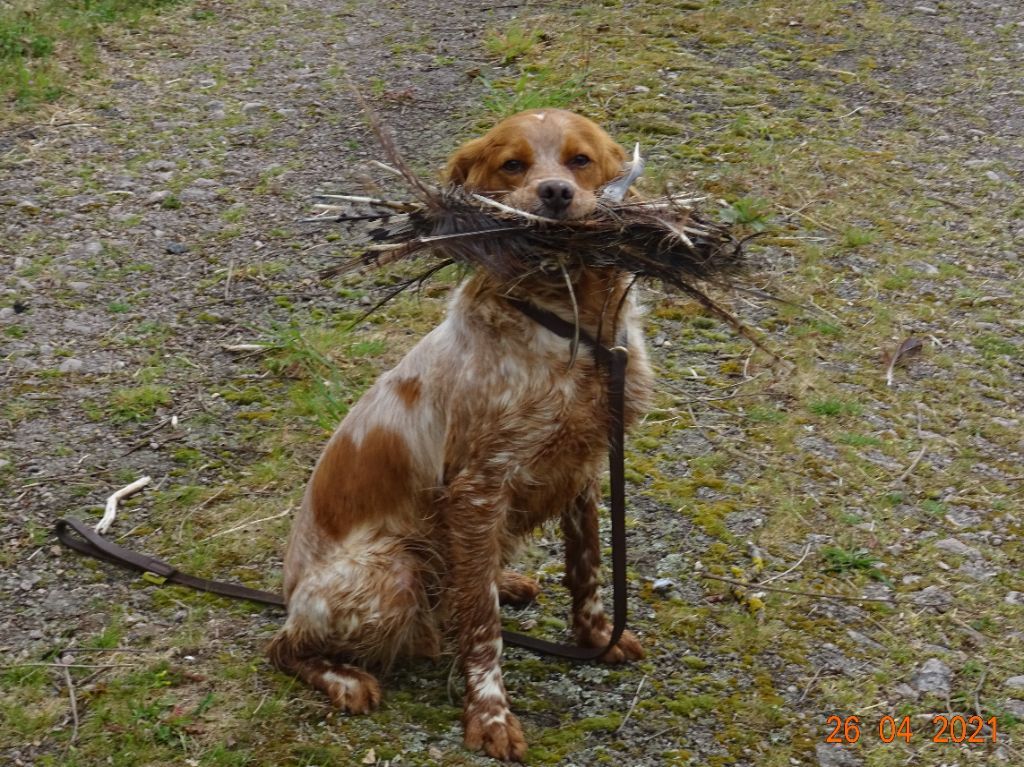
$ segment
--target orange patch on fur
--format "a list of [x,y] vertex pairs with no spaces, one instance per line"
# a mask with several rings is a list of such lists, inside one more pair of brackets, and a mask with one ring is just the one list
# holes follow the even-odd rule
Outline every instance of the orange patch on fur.
[[400,507],[408,506],[417,489],[412,486],[412,467],[408,448],[402,436],[392,430],[376,427],[367,432],[358,447],[348,434],[338,433],[328,444],[314,472],[311,491],[311,507],[317,527],[334,540],[343,538],[353,526],[373,517],[401,513]]
[[395,386],[395,391],[407,407],[413,407],[419,399],[421,392],[421,380],[417,377],[406,377],[398,380]]

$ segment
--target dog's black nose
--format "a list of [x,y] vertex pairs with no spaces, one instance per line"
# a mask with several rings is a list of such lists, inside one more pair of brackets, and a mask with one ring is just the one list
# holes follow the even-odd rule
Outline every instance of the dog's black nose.
[[539,182],[537,193],[543,209],[550,214],[557,215],[565,211],[572,202],[574,195],[574,186],[565,180],[551,179]]

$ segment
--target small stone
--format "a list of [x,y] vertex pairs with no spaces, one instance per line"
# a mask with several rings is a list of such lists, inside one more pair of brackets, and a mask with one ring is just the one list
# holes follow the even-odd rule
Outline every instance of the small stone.
[[28,215],[36,215],[41,212],[40,206],[31,200],[22,200],[17,205],[18,210]]
[[189,252],[189,247],[184,244],[176,242],[172,242],[165,245],[165,250],[168,254],[177,255],[183,254]]
[[212,100],[206,105],[208,110],[213,111],[222,111],[226,108],[224,102],[216,100]]
[[675,583],[672,579],[666,578],[659,578],[654,581],[651,588],[656,592],[662,594],[666,593],[676,587]]
[[819,767],[859,767],[863,763],[847,750],[845,746],[838,744],[818,743],[815,747],[815,754],[817,761]]
[[176,167],[175,163],[168,160],[161,160],[157,159],[149,162],[145,166],[147,170],[154,171],[170,171],[175,169]]
[[22,256],[17,256],[14,260],[14,269],[21,269],[29,265],[29,260]]
[[955,538],[946,538],[935,543],[935,547],[940,550],[958,556],[967,556],[973,558],[978,558],[981,556],[979,551],[975,548],[968,545]]
[[0,458],[0,470],[4,469],[12,463],[9,460]]
[[922,607],[930,607],[938,612],[943,613],[949,610],[953,601],[952,596],[937,586],[929,586],[915,594],[912,599],[915,605]]
[[160,183],[168,183],[174,178],[175,174],[173,171],[168,171],[166,172],[158,172],[153,174],[153,179]]
[[95,257],[101,255],[103,251],[103,243],[99,240],[91,240],[84,245],[83,250],[84,255],[88,257]]
[[15,310],[11,307],[4,307],[0,309],[0,320],[6,320],[11,317],[15,315]]
[[952,680],[952,671],[944,662],[937,658],[929,658],[921,667],[913,679],[913,686],[921,693],[933,693],[943,697],[949,694]]
[[893,692],[902,699],[916,700],[919,692],[909,685],[904,683],[900,683],[893,688]]
[[867,648],[880,651],[884,651],[885,650],[884,646],[858,631],[852,629],[848,629],[847,634],[853,641]]
[[251,114],[262,110],[265,106],[264,102],[254,101],[252,102],[246,102],[242,107],[242,112],[245,114]]
[[144,205],[155,205],[163,202],[172,195],[169,190],[161,190],[150,193],[144,200]]
[[68,318],[64,321],[62,326],[65,331],[77,334],[90,334],[93,332],[93,328],[87,323]]
[[1018,719],[1024,719],[1024,700],[1008,699],[1003,704],[1004,709]]
[[81,293],[86,291],[90,289],[92,283],[80,281],[73,281],[68,283],[68,287],[73,291],[77,293]]
[[984,175],[987,179],[993,182],[997,183],[1001,183],[1003,179],[1001,177],[997,172],[991,170],[987,170]]
[[211,200],[216,196],[215,193],[205,189],[190,187],[182,191],[179,195],[179,199],[186,202],[202,202]]
[[659,334],[654,338],[652,342],[652,346],[656,347],[660,347],[664,346],[667,340],[666,336],[663,334]]
[[73,357],[71,357],[64,360],[59,367],[59,372],[64,373],[75,373],[80,372],[84,365],[82,361]]
[[219,182],[213,179],[202,177],[200,177],[193,180],[192,186],[196,187],[207,188],[219,186]]
[[1004,687],[1016,690],[1024,690],[1024,675],[1019,675],[1006,679],[1004,682]]
[[633,92],[641,94],[645,94],[650,92],[650,88],[646,86],[641,85],[637,85],[633,87]]
[[1024,606],[1024,593],[1015,591],[1010,591],[1005,595],[1004,602],[1007,604],[1020,606]]
[[938,14],[937,9],[932,7],[923,5],[914,6],[913,10],[919,13],[933,16]]
[[225,111],[221,109],[217,109],[210,112],[210,118],[213,120],[220,121],[225,120],[227,115]]

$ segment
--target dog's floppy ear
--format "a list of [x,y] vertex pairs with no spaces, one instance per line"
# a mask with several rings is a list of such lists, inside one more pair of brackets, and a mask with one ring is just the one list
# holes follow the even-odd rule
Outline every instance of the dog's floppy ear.
[[490,142],[485,137],[481,137],[470,141],[461,146],[449,159],[445,169],[444,176],[446,181],[453,184],[466,185],[469,179],[474,165],[482,159]]
[[600,167],[602,175],[607,182],[619,176],[623,170],[623,165],[628,155],[622,146],[605,134],[601,138],[601,145],[596,159]]

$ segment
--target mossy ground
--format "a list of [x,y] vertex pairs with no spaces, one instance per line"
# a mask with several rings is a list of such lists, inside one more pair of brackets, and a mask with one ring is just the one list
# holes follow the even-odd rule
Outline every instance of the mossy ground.
[[[101,126],[70,137],[11,117],[1,169],[36,194],[4,199],[13,234],[2,252],[16,267],[1,305],[32,307],[4,318],[5,359],[12,365],[0,419],[15,438],[0,448],[11,544],[0,552],[20,640],[5,639],[0,747],[12,763],[265,765],[334,763],[483,764],[459,746],[458,686],[446,664],[403,667],[390,678],[381,712],[358,720],[336,716],[321,697],[269,669],[259,651],[280,620],[274,612],[146,582],[52,549],[48,523],[60,512],[92,517],[105,494],[147,471],[163,479],[125,505],[118,538],[202,574],[276,589],[288,518],[321,443],[355,398],[440,318],[451,274],[418,296],[405,296],[350,332],[374,280],[320,287],[312,277],[348,235],[311,238],[294,227],[308,193],[376,152],[350,116],[341,73],[358,76],[425,171],[459,140],[517,108],[557,104],[590,114],[625,144],[640,140],[652,170],[642,190],[656,194],[664,184],[708,193],[708,206],[760,237],[750,249],[765,265],[758,282],[789,302],[723,297],[783,358],[777,365],[680,297],[645,290],[660,397],[630,441],[631,622],[649,650],[649,659],[622,670],[577,666],[508,651],[505,677],[531,743],[530,764],[818,765],[830,715],[862,717],[863,735],[836,764],[1024,764],[1021,728],[1002,680],[1021,672],[1023,609],[1006,594],[1020,591],[1024,343],[1019,125],[1019,13],[989,17],[965,3],[943,2],[932,16],[897,2],[725,0],[605,2],[528,9],[516,19],[486,18],[485,30],[463,48],[389,7],[199,3],[143,20],[145,37],[111,30],[104,65],[49,112],[56,120]],[[539,605],[509,619],[559,631],[565,614],[553,535],[529,551],[526,566],[547,584]],[[38,341],[47,310],[61,322],[104,324],[91,353],[104,365],[71,381],[55,368],[82,348],[72,338]],[[998,717],[998,743],[936,744],[931,716],[948,712]],[[168,172],[163,200],[111,207],[112,177],[143,177]],[[189,232],[192,254],[183,260],[139,254],[154,229]],[[949,695],[916,695],[906,686],[933,656],[953,671]],[[780,575],[773,587],[895,602],[847,601],[735,588],[704,574],[744,581]],[[386,55],[357,67],[338,55],[334,40],[357,46],[364,31]],[[886,356],[911,336],[927,346],[886,384]],[[883,744],[875,728],[883,715],[912,717],[914,737]],[[73,744],[65,672],[52,664],[70,653],[80,721]],[[132,286],[97,298],[70,286],[69,263],[103,286]],[[36,602],[59,596],[66,580],[81,603],[41,620]],[[451,82],[477,95],[469,104],[421,88],[451,70]],[[219,349],[222,342],[259,341],[268,351],[232,358]],[[404,111],[417,105],[435,140],[417,139]],[[950,596],[941,612],[913,600],[928,585]],[[275,108],[310,79],[316,86],[284,114]],[[83,253],[75,243],[92,235],[103,245]],[[977,553],[935,546],[954,537]],[[347,137],[311,147],[324,130]],[[179,414],[184,428],[155,427]]]

